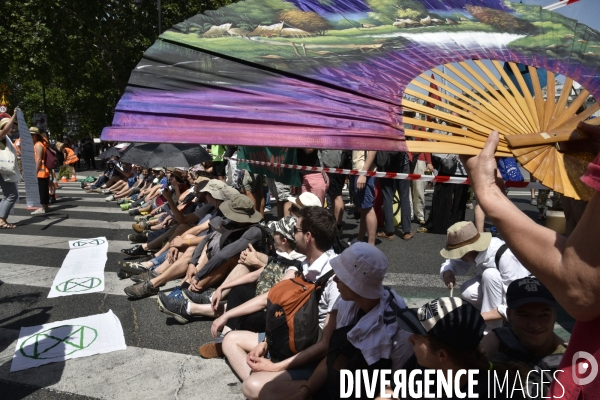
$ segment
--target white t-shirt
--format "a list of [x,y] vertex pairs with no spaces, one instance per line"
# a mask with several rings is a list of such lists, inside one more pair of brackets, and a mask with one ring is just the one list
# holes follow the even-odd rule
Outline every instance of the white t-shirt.
[[[311,282],[317,281],[321,276],[326,274],[332,269],[329,261],[337,256],[332,248],[324,253],[311,264],[310,266],[305,259],[302,263],[303,273],[306,279]],[[319,324],[321,329],[323,329],[325,320],[327,315],[331,311],[339,296],[337,285],[333,280],[333,275],[327,282],[323,290],[319,303]],[[296,267],[290,266],[286,271],[286,273],[291,270],[298,272]]]

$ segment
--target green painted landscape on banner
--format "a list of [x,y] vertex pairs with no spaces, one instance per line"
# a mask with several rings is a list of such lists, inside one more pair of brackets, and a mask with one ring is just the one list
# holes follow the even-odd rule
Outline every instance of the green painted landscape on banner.
[[[297,165],[296,149],[288,148],[253,147],[247,146],[243,146],[238,148],[238,159],[243,159],[283,164]],[[273,178],[282,183],[292,186],[301,187],[301,182],[298,170],[287,168],[271,166],[261,166],[238,161],[238,168],[247,170],[253,173],[262,174],[269,178]]]

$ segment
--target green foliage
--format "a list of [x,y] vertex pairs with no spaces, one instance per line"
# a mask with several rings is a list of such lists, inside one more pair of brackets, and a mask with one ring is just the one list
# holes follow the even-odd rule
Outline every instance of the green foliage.
[[386,24],[391,24],[398,18],[405,19],[409,18],[414,20],[426,17],[427,11],[421,2],[417,0],[368,0],[367,2],[374,12],[369,14],[373,18]]
[[[0,15],[0,35],[2,42],[0,49],[0,83],[5,83],[11,92],[8,96],[10,114],[14,106],[19,104],[30,122],[34,112],[47,112],[50,132],[56,137],[62,136],[66,112],[79,115],[80,135],[90,134],[98,137],[103,127],[111,124],[115,105],[125,89],[131,72],[146,49],[156,40],[158,15],[155,1],[145,0],[137,7],[132,0],[109,0],[92,2],[85,0],[5,0]],[[207,8],[217,8],[232,0],[162,0],[162,26],[166,29]],[[178,24],[178,28],[185,27],[188,31],[190,26]],[[45,106],[43,96],[44,88],[46,96]]]

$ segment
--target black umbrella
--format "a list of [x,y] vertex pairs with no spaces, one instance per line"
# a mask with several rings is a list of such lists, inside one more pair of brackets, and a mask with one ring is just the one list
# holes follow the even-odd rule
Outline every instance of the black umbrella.
[[136,144],[127,149],[120,162],[141,165],[147,168],[162,167],[188,167],[208,161],[212,160],[211,156],[204,148],[199,145],[191,144],[148,143],[146,144]]
[[120,149],[119,149],[115,147],[111,147],[106,150],[107,151],[102,152],[99,156],[100,159],[108,159],[114,156],[121,156]]

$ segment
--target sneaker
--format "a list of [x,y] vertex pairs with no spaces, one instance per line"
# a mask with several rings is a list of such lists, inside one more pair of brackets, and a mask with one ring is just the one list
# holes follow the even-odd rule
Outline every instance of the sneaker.
[[150,280],[148,280],[128,287],[127,286],[124,290],[128,297],[132,299],[140,299],[155,295],[159,293],[159,288],[153,286]]
[[537,204],[537,199],[533,198],[535,199],[531,199],[530,204],[533,206],[537,206],[538,202]]
[[129,272],[127,272],[122,269],[118,272],[117,271],[117,275],[121,280],[126,279],[132,276],[133,274]]
[[122,211],[125,211],[129,210],[130,206],[130,203],[124,203],[120,204],[120,207]]
[[43,206],[42,208],[39,208],[31,213],[31,215],[35,215],[44,214],[47,212],[45,208],[44,210]]
[[164,293],[159,293],[158,300],[157,300],[160,311],[164,313],[172,316],[175,320],[181,324],[185,324],[192,320],[193,316],[187,313],[188,300],[186,299],[171,298]]
[[147,251],[143,249],[143,245],[137,245],[129,249],[121,249],[121,252],[129,256],[145,256],[147,255]]
[[219,337],[213,341],[205,344],[199,347],[198,351],[201,357],[209,359],[220,357],[224,357],[224,353],[222,349],[222,345],[223,337]]
[[135,275],[148,271],[148,268],[144,267],[142,263],[138,262],[119,262],[120,265],[122,270],[129,272]]
[[113,201],[114,199],[114,195],[111,195],[107,197],[106,196],[105,201],[109,202],[107,201]]
[[214,288],[210,288],[202,292],[194,292],[188,289],[183,289],[183,296],[188,300],[194,303],[199,304],[211,304],[211,298],[212,294],[215,290]]
[[110,190],[106,189],[104,190],[102,190],[102,194],[109,194],[111,193]]
[[[129,215],[132,216],[141,215],[139,207],[135,209],[130,209],[129,211]],[[120,207],[123,208],[123,205]],[[127,206],[129,206],[128,204]]]
[[148,270],[138,274],[134,274],[130,276],[130,279],[134,282],[138,283],[142,282],[147,281],[158,276],[158,274],[152,270]]
[[183,295],[182,289],[181,286],[176,286],[171,292],[168,296],[170,298],[174,298],[185,299],[185,297]]
[[102,189],[98,188],[94,189],[91,189],[91,192],[97,193],[101,194],[102,193]]
[[134,219],[135,222],[141,222],[142,220],[147,221],[147,216],[143,216],[139,215],[141,216],[136,216]]
[[141,233],[137,233],[133,234],[129,234],[127,239],[134,243],[146,243],[148,240],[147,236],[145,234]]

